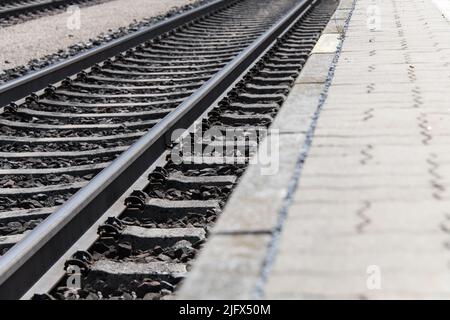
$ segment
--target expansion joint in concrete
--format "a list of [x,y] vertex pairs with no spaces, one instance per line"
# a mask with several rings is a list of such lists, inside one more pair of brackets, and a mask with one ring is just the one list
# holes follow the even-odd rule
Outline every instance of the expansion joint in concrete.
[[294,172],[289,182],[287,192],[280,210],[278,214],[277,224],[272,234],[272,238],[269,244],[258,281],[255,287],[253,294],[253,299],[261,299],[265,297],[265,286],[274,264],[279,248],[281,236],[285,222],[300,180],[303,167],[313,140],[314,133],[317,125],[318,120],[326,99],[328,90],[331,85],[334,73],[335,67],[338,62],[347,29],[354,10],[357,0],[354,0],[348,16],[345,22],[344,27],[340,35],[340,40],[335,53],[324,84],[317,107],[311,119],[310,125],[306,133],[305,140],[298,155]]

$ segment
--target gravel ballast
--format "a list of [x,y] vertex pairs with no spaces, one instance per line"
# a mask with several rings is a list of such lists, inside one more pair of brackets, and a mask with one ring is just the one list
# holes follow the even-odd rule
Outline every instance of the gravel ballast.
[[81,26],[79,30],[70,30],[67,25],[70,14],[66,12],[29,21],[16,25],[0,29],[0,45],[2,49],[0,53],[0,84],[6,82],[35,70],[45,67],[52,63],[76,54],[85,50],[102,44],[124,35],[155,23],[209,1],[205,0],[169,0],[165,1],[153,0],[116,0],[80,9],[80,18]]

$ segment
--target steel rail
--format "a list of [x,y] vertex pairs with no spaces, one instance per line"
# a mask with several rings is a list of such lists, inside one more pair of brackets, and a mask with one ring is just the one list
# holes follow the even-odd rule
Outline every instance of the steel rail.
[[277,39],[290,29],[318,0],[303,0],[283,17],[206,83],[202,87],[156,125],[122,154],[108,167],[99,173],[87,186],[80,190],[59,209],[46,219],[20,242],[15,245],[0,258],[0,299],[19,299],[57,259],[65,253],[70,247],[158,158],[167,148],[167,143],[173,132],[177,129],[186,129],[199,117],[220,97],[268,50],[275,44]]
[[238,0],[217,0],[210,3],[188,11],[164,21],[158,23],[153,26],[148,27],[82,53],[68,59],[14,80],[8,82],[0,86],[0,107],[5,106],[26,96],[32,93],[43,89],[49,85],[53,84],[92,66],[138,45],[146,41],[150,40],[203,16],[238,2]]
[[45,1],[38,3],[34,3],[23,5],[19,5],[16,7],[9,8],[4,10],[0,10],[0,18],[6,18],[10,16],[14,16],[25,13],[49,8],[66,4],[69,4],[75,2],[72,0],[47,0],[49,1]]

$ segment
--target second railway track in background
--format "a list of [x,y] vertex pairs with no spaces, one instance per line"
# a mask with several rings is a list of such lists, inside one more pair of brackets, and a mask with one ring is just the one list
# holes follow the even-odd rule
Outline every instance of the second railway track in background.
[[101,3],[110,0],[4,0],[0,2],[0,27],[8,26],[25,21],[32,18],[37,17],[51,13],[59,12],[71,5],[78,5],[83,6]]
[[[92,193],[91,198],[98,197],[98,212],[87,216],[96,206],[89,203],[87,208],[76,208],[76,198],[87,194],[108,172],[120,182],[134,179],[113,174],[114,165],[108,165],[132,145],[128,153],[144,148],[145,134],[160,131],[163,125],[186,128],[234,83],[241,75],[279,36],[284,35],[208,115],[205,126],[232,127],[268,127],[288,93],[290,87],[336,7],[333,0],[311,1],[286,0],[274,2],[270,0],[233,1],[174,30],[142,43],[24,99],[4,107],[0,119],[0,249],[4,256],[0,258],[0,297],[19,298],[60,255],[126,190],[129,185],[112,193],[107,201],[100,191]],[[99,229],[100,238],[89,248],[82,248],[66,265],[75,264],[83,269],[83,289],[74,294],[63,285],[65,279],[49,293],[55,298],[82,297],[98,297],[121,296],[156,298],[171,294],[205,239],[207,230],[217,217],[245,165],[176,165],[169,162],[149,175],[149,186],[134,192],[127,199],[127,209],[112,216]],[[32,272],[26,267],[33,258],[39,260],[38,253],[47,252],[52,245],[56,256],[47,257],[49,262]],[[59,229],[43,236],[53,217],[57,217],[62,211],[67,219]],[[148,137],[159,151],[166,149],[165,136]],[[72,236],[67,239],[62,235],[63,228],[73,228]],[[136,173],[146,170],[136,159]],[[124,155],[112,164],[123,167]],[[65,203],[63,207],[41,224],[42,220]],[[199,106],[199,111],[188,110],[189,104]],[[76,191],[87,185],[76,197],[71,198]],[[21,288],[10,289],[16,285],[20,276]],[[219,83],[210,93],[207,87]],[[146,152],[130,157],[133,161]],[[53,243],[44,239],[54,236]],[[184,114],[192,113],[189,120]]]
[[[5,212],[9,216],[42,218],[66,200],[162,118],[169,113],[236,56],[279,18],[283,10],[290,8],[285,4],[296,0],[280,2],[278,15],[275,9],[270,12],[265,9],[267,2],[254,0],[237,4],[170,35],[144,44],[76,76],[73,80],[66,80],[58,87],[48,87],[42,95],[28,97],[26,102],[16,107],[6,107],[0,119],[0,212]],[[0,236],[10,236],[14,239],[29,227],[16,223],[17,229],[13,227],[0,230]],[[8,240],[0,243],[0,248],[8,248]],[[262,10],[258,18],[251,16]]]

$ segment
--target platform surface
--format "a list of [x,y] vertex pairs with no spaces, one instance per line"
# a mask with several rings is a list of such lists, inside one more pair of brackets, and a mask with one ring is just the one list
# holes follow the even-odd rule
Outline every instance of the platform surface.
[[179,298],[226,298],[311,299],[450,298],[450,88],[450,24],[441,6],[430,0],[343,0],[318,44],[272,127],[280,130],[280,166],[276,175],[260,176],[257,164],[250,167],[232,196],[206,247],[180,291]]

